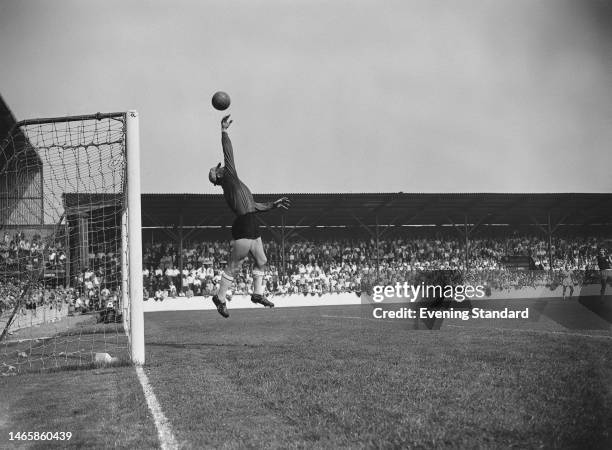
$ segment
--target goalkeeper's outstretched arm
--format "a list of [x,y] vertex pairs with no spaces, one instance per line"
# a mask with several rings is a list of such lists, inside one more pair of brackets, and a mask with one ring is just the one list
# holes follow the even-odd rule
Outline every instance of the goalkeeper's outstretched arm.
[[263,212],[268,211],[272,209],[279,208],[288,209],[291,205],[290,201],[287,197],[283,197],[273,202],[269,202],[261,203],[255,202],[255,208],[257,212]]
[[234,160],[233,147],[227,131],[233,120],[230,120],[230,115],[224,116],[221,122],[222,134],[222,146],[224,155],[224,159],[225,169],[226,173],[233,177],[238,178]]

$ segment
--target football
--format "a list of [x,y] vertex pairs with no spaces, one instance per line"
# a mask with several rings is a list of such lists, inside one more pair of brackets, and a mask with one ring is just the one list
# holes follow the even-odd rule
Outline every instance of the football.
[[225,92],[221,91],[217,91],[212,98],[212,104],[215,109],[222,111],[227,109],[230,105],[230,99],[229,95]]

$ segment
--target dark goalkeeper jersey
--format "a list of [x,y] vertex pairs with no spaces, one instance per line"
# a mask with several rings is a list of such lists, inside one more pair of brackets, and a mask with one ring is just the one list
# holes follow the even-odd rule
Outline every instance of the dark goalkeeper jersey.
[[268,210],[272,206],[268,203],[259,203],[255,202],[252,194],[248,187],[239,179],[234,162],[233,149],[232,144],[227,132],[223,130],[222,135],[222,144],[224,156],[225,169],[221,184],[226,202],[235,214],[239,216],[251,213]]

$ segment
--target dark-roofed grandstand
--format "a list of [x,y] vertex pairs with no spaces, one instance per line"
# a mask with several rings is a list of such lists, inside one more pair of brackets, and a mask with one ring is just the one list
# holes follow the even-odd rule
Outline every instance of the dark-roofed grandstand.
[[[514,286],[554,284],[555,272],[566,266],[580,272],[583,281],[595,281],[597,272],[596,256],[599,248],[612,246],[612,194],[598,193],[532,194],[481,194],[334,193],[330,194],[260,194],[255,197],[261,202],[284,196],[291,197],[293,206],[290,210],[260,216],[269,263],[266,285],[270,294],[361,291],[365,285],[392,283],[411,279],[413,273],[430,270],[456,270],[464,272],[471,280],[501,289]],[[233,218],[222,195],[194,194],[142,194],[143,267],[146,297],[210,295],[217,289],[221,271],[227,262],[230,228]],[[116,241],[119,206],[115,194],[87,194],[65,193],[63,197],[64,220],[70,233],[67,237],[72,243],[70,256],[62,248],[65,237],[46,247],[39,244],[40,238],[30,239],[32,246],[20,242],[28,239],[19,228],[15,239],[7,232],[5,262],[19,259],[9,249],[22,247],[47,248],[37,259],[45,261],[57,284],[75,287],[79,292],[95,286],[84,298],[98,298],[106,280],[114,279],[120,264],[116,248],[106,248],[105,243]],[[234,292],[249,294],[252,281],[248,263],[237,281]]]
[[[353,194],[264,194],[255,196],[260,201],[269,201],[284,195],[293,199],[290,211],[269,214],[260,217],[270,266],[266,287],[270,293],[314,293],[358,291],[373,283],[387,284],[410,279],[416,272],[428,270],[459,270],[475,281],[483,282],[494,288],[553,284],[558,270],[566,266],[581,273],[582,281],[596,280],[597,270],[596,258],[599,247],[609,247],[612,239],[612,194],[407,194],[403,193]],[[229,229],[233,218],[222,195],[177,194],[144,194],[142,198],[145,285],[148,296],[182,295],[209,295],[214,292],[229,251]],[[246,268],[236,284],[236,293],[250,293],[252,278]]]
[[[418,194],[400,193],[371,193],[285,194],[257,194],[258,201],[271,201],[283,195],[292,198],[292,208],[284,213],[264,216],[268,225],[281,227],[284,219],[285,226],[350,226],[356,223],[374,226],[377,220],[380,226],[433,225],[464,224],[466,217],[470,224],[501,224],[513,226],[546,222],[549,213],[553,222],[570,225],[612,225],[612,193],[555,193],[547,194],[461,193]],[[181,218],[184,226],[215,226],[232,224],[233,216],[221,195],[193,194],[142,194],[143,226],[179,227]]]

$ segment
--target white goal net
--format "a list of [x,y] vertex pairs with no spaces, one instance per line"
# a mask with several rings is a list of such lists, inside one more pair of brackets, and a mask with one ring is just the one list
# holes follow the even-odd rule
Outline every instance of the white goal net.
[[132,111],[127,112],[22,121],[16,124],[0,144],[0,374],[6,375],[66,367],[94,365],[106,363],[144,362],[144,347],[142,333],[142,273],[141,268],[138,114]]

